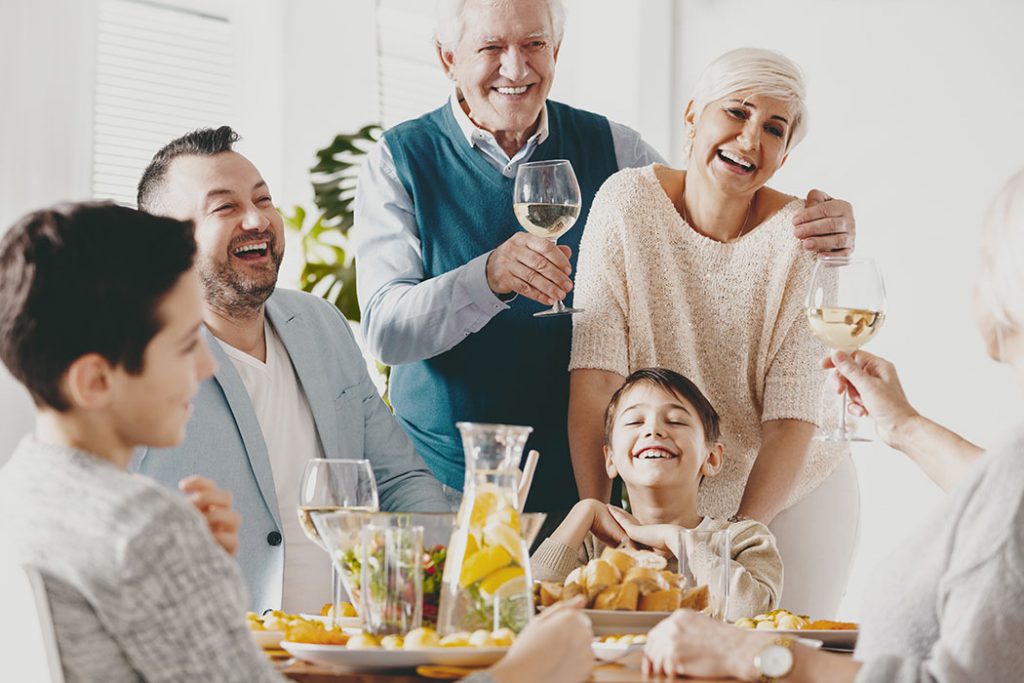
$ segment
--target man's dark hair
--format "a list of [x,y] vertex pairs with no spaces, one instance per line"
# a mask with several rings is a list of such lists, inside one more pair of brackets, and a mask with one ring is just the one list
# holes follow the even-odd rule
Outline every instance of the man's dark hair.
[[181,156],[211,156],[233,150],[233,144],[241,138],[230,126],[221,126],[215,129],[211,128],[197,129],[169,142],[155,154],[142,175],[137,190],[137,204],[140,209],[148,211],[153,210],[168,169],[172,161]]
[[98,353],[113,365],[135,374],[142,372],[145,347],[165,323],[158,315],[159,305],[183,273],[191,269],[196,251],[192,222],[153,216],[111,203],[63,204],[28,214],[11,227],[0,241],[0,358],[10,371],[29,391],[37,405],[65,411],[71,406],[59,390],[59,382],[73,361],[88,353]]
[[643,368],[635,371],[628,376],[621,387],[613,394],[605,414],[605,440],[609,443],[617,409],[622,397],[633,386],[645,382],[656,386],[676,396],[687,400],[695,409],[704,431],[706,444],[712,444],[718,441],[721,436],[719,415],[708,399],[692,381],[679,373],[663,368]]

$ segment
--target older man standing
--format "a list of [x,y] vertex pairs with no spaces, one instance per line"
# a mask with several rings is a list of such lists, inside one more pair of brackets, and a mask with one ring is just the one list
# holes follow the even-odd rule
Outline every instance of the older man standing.
[[140,470],[171,487],[186,474],[201,473],[232,492],[237,509],[243,515],[238,558],[249,588],[251,609],[315,610],[330,599],[329,559],[303,535],[296,513],[302,473],[309,458],[324,457],[370,460],[377,482],[382,510],[448,511],[441,488],[379,397],[351,331],[335,306],[307,293],[275,288],[284,248],[283,225],[265,181],[252,163],[232,149],[238,135],[229,127],[196,130],[167,144],[154,157],[139,184],[138,204],[148,212],[193,221],[198,245],[197,268],[203,284],[205,337],[219,365],[215,376],[201,386],[184,443],[171,450],[149,450],[138,459]]
[[[533,313],[569,296],[577,248],[593,197],[605,179],[617,170],[663,160],[635,131],[594,114],[548,100],[564,26],[564,11],[560,0],[521,0],[513,3],[482,0],[448,0],[438,4],[437,51],[443,67],[456,86],[450,101],[436,110],[389,130],[370,154],[360,176],[354,233],[359,263],[358,292],[363,314],[363,331],[372,354],[392,366],[391,397],[397,417],[434,473],[449,487],[461,491],[464,479],[463,453],[454,424],[457,420],[526,424],[535,428],[529,445],[542,453],[528,508],[556,513],[567,511],[577,499],[566,432],[571,319],[533,318]],[[577,227],[562,238],[560,247],[520,230],[511,208],[515,171],[525,161],[570,159],[579,180],[583,201]],[[844,249],[852,243],[852,211],[846,202],[823,203],[813,192],[799,232],[822,235],[817,248]]]

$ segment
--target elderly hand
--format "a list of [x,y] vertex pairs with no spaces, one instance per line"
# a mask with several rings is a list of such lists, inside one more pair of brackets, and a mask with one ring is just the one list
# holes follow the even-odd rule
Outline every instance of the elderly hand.
[[487,259],[486,274],[488,285],[496,295],[516,293],[549,306],[563,299],[573,286],[571,279],[570,249],[565,246],[557,246],[549,240],[524,232],[519,232],[493,251]]
[[179,489],[205,518],[215,541],[229,554],[233,555],[237,552],[239,545],[238,533],[242,518],[238,512],[232,509],[232,495],[229,491],[218,488],[212,481],[200,476],[193,475],[179,481]]
[[848,202],[830,197],[822,191],[813,188],[807,195],[805,207],[797,212],[793,219],[794,235],[801,240],[803,248],[825,255],[848,255],[853,252],[856,228],[852,205]]
[[677,549],[677,541],[679,532],[683,527],[671,524],[661,524],[643,525],[632,515],[619,507],[608,505],[607,510],[618,524],[633,542],[648,547],[665,556],[675,556]]
[[564,601],[545,609],[541,615],[532,620],[519,635],[503,659],[488,671],[498,683],[518,683],[524,681],[540,683],[575,683],[589,680],[594,664],[591,642],[593,635],[590,620],[578,609],[585,604],[581,595],[572,600]]
[[678,675],[715,678],[736,678],[742,680],[756,680],[758,675],[754,669],[754,660],[757,654],[773,640],[772,636],[739,628],[717,621],[692,610],[682,609],[660,622],[649,632],[644,651],[643,671],[645,676],[663,675],[671,679]]
[[894,365],[886,360],[859,349],[849,355],[838,350],[822,361],[822,367],[835,368],[839,379],[838,392],[848,387],[850,404],[848,408],[851,413],[857,415],[868,415],[873,416],[878,434],[888,445],[899,448],[897,443],[899,428],[919,415],[909,402],[901,385]]

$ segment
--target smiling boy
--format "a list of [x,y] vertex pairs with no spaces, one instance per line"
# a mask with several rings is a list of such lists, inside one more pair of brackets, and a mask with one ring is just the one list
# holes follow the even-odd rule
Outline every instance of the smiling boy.
[[0,473],[0,535],[19,562],[36,567],[44,579],[65,681],[282,681],[249,635],[244,618],[245,594],[237,564],[215,541],[217,528],[228,522],[229,551],[237,546],[238,518],[225,494],[220,510],[196,510],[185,498],[145,477],[126,472],[134,449],[140,445],[168,447],[181,443],[199,385],[216,367],[200,331],[202,323],[201,286],[193,264],[196,249],[192,223],[152,216],[112,204],[69,204],[31,213],[8,230],[0,243],[0,358],[26,388],[37,406],[34,434],[25,437]]
[[[626,486],[633,515],[590,498],[580,501],[553,534],[541,544],[530,560],[534,580],[561,581],[574,569],[601,555],[604,547],[632,541],[671,556],[680,528],[730,531],[732,560],[729,569],[729,619],[751,616],[777,607],[782,587],[783,565],[770,530],[755,520],[731,522],[703,518],[698,512],[698,489],[703,478],[716,476],[724,458],[718,414],[698,388],[688,379],[668,369],[648,368],[634,371],[612,397],[605,416],[605,468],[610,479],[620,475]],[[711,576],[713,560],[697,555],[692,560],[696,577]]]

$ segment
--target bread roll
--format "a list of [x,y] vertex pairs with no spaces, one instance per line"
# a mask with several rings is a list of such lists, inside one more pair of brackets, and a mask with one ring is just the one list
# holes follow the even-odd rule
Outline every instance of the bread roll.
[[635,566],[635,560],[629,553],[623,550],[606,547],[601,554],[601,558],[614,566],[624,575]]
[[674,611],[680,607],[682,600],[682,591],[676,588],[657,591],[641,597],[638,603],[638,607],[639,611],[650,611],[667,612]]
[[709,603],[709,591],[707,585],[703,585],[683,591],[679,607],[692,609],[697,611],[701,611],[707,608]]
[[625,574],[623,581],[629,583],[636,583],[641,595],[645,596],[655,592],[667,590],[672,587],[660,572],[646,567],[634,567]]
[[639,591],[636,585],[631,582],[607,587],[596,596],[594,600],[593,609],[602,610],[636,611],[638,605]]
[[667,566],[667,559],[661,555],[653,551],[628,549],[624,552],[628,552],[634,560],[634,566],[645,567],[656,570],[664,570]]
[[561,595],[561,600],[569,600],[584,593],[582,588],[579,583],[569,583],[563,587]]
[[551,582],[542,581],[540,584],[539,596],[541,606],[549,606],[563,599],[564,588],[562,584]]
[[577,584],[582,585],[582,578],[583,566],[574,569],[567,575],[563,583],[567,586],[573,583]]
[[588,598],[592,599],[607,587],[617,585],[621,580],[621,574],[615,566],[602,559],[593,559],[584,568],[582,576],[582,586]]
[[688,586],[687,578],[683,575],[666,570],[661,570],[659,573],[666,581],[669,587],[680,588],[678,589],[685,590]]

